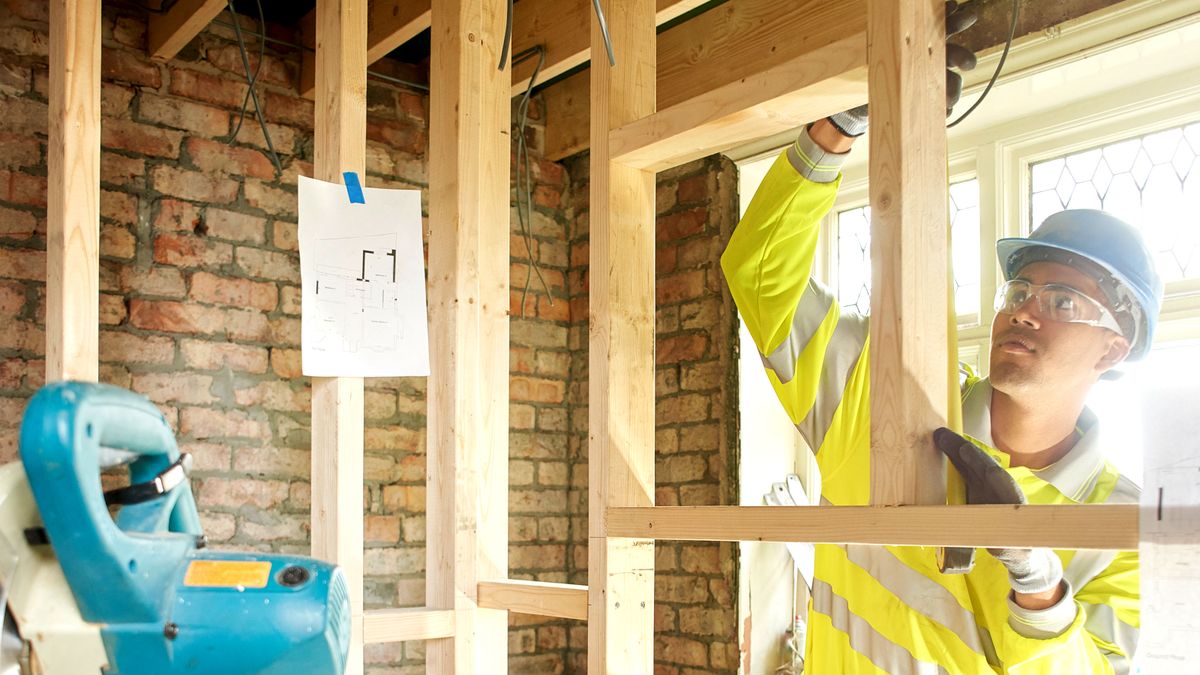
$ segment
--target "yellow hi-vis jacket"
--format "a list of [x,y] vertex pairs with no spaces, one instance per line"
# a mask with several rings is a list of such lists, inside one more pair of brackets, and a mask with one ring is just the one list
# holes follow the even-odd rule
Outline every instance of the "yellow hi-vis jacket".
[[[1030,673],[1064,675],[1129,672],[1139,626],[1139,576],[1136,552],[1058,550],[1069,587],[1062,601],[1047,610],[1029,611],[1013,603],[1005,568],[982,551],[971,574],[946,576],[938,571],[934,548],[817,545],[806,649],[806,671],[820,675],[848,673]],[[822,501],[836,505],[865,505],[869,500],[868,319],[842,309],[831,293],[811,277],[820,221],[833,205],[843,156],[824,153],[805,134],[774,163],[730,240],[721,261],[730,290],[759,351],[779,400],[814,452],[822,475]],[[1045,469],[1009,468],[1031,504],[1137,502],[1139,489],[1103,459],[1096,420],[1086,409],[1078,424],[1080,439],[1064,459]],[[962,379],[964,433],[1008,467],[1008,456],[992,447],[989,410],[992,390],[986,379]]]

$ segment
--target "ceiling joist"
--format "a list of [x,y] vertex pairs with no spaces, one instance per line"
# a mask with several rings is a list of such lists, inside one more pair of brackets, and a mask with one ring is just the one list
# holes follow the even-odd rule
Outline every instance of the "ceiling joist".
[[151,15],[148,28],[148,50],[152,59],[163,61],[173,58],[227,6],[227,0],[179,0],[164,13]]

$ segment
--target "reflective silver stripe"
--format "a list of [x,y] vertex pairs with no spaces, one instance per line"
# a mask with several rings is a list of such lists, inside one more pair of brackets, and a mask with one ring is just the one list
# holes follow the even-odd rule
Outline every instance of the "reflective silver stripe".
[[1103,652],[1117,675],[1125,675],[1130,672],[1132,656],[1136,647],[1139,634],[1139,629],[1119,620],[1111,606],[1086,603],[1079,603],[1086,613],[1085,630],[1105,641],[1117,645],[1125,654],[1120,654],[1109,652]]
[[794,144],[788,148],[787,153],[788,159],[793,168],[802,176],[811,182],[828,183],[836,180],[848,153],[833,153],[826,151],[813,141],[807,131],[803,131],[798,137]]
[[[846,600],[835,593],[828,583],[819,579],[814,581],[812,592],[813,609],[828,616],[834,628],[846,634],[852,649],[867,658],[876,666],[891,675],[950,675],[946,669],[937,664],[918,660],[904,647],[889,640],[877,631],[864,619],[851,611]],[[815,662],[814,667],[820,668],[821,664]]]
[[992,645],[984,646],[983,637],[991,640],[989,633],[982,635],[972,612],[962,606],[950,591],[906,564],[887,548],[848,544],[845,548],[849,560],[869,573],[876,581],[910,608],[928,619],[949,629],[968,647],[984,656],[995,651]]
[[827,346],[822,366],[822,370],[813,406],[797,426],[815,453],[819,452],[834,415],[841,403],[846,385],[861,356],[868,332],[869,322],[868,317],[854,313],[843,312]]
[[1064,571],[1064,578],[1071,584],[1072,588],[1081,589],[1105,570],[1115,559],[1116,551],[1105,551],[1079,550],[1075,555]]
[[808,286],[802,294],[794,313],[789,333],[785,340],[773,350],[771,354],[763,357],[765,365],[775,373],[781,383],[786,383],[793,379],[795,372],[795,366],[800,354],[809,343],[824,321],[834,300],[834,296],[814,279],[810,279]]

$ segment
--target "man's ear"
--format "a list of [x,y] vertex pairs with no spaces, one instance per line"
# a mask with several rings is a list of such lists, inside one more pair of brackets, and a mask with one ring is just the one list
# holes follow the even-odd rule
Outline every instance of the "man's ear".
[[1131,350],[1131,346],[1128,340],[1121,336],[1112,333],[1107,341],[1107,350],[1096,364],[1096,370],[1102,374],[1110,370],[1125,360]]

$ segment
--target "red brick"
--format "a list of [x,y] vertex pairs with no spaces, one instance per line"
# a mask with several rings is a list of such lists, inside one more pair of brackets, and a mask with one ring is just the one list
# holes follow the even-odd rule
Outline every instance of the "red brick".
[[180,98],[166,97],[144,92],[139,97],[139,115],[148,121],[210,137],[219,137],[227,135],[230,130],[230,113],[226,111]]
[[49,42],[48,37],[44,32],[36,31],[20,26],[9,25],[0,27],[0,43],[6,51],[25,56],[40,56],[44,57],[48,56]]
[[[267,54],[260,68],[258,51],[251,50],[247,53],[251,72],[257,72],[259,84],[272,84],[290,88],[295,85],[294,77],[288,64],[271,54]],[[214,66],[241,78],[245,78],[245,68],[239,47],[235,44],[225,43],[209,46],[205,51],[205,59]]]
[[516,401],[525,401],[539,403],[562,403],[565,398],[565,381],[518,376],[510,378],[510,399]]
[[28,239],[40,234],[44,234],[44,227],[39,219],[29,212],[0,207],[0,237],[14,239]]
[[414,452],[418,450],[423,444],[422,432],[401,426],[387,426],[385,427],[369,427],[364,430],[364,449],[369,450],[396,450]]
[[136,254],[137,242],[135,235],[123,227],[111,225],[102,225],[100,233],[99,248],[101,256],[129,260],[133,259]]
[[103,118],[115,118],[128,119],[135,90],[123,85],[101,82],[101,114]]
[[130,301],[130,323],[138,328],[168,332],[198,334],[217,334],[225,328],[225,314],[218,309],[172,301],[149,301],[135,298]]
[[208,236],[216,238],[255,244],[265,243],[266,233],[266,222],[263,218],[210,207],[205,213],[204,220]]
[[37,134],[46,135],[48,130],[48,108],[46,103],[27,98],[9,98],[0,100],[0,117],[4,122],[4,128],[7,133],[16,134],[23,134],[31,136]]
[[144,336],[108,330],[101,330],[99,336],[99,357],[101,362],[114,363],[147,364],[168,365],[175,361],[175,343],[171,338],[160,336]]
[[226,328],[226,333],[229,339],[237,341],[269,343],[277,340],[271,322],[263,312],[254,310],[242,310],[232,309],[227,311],[225,316]]
[[364,538],[366,542],[377,543],[397,543],[400,538],[400,520],[397,516],[367,515],[364,522]]
[[177,131],[149,126],[126,119],[105,119],[101,127],[101,143],[103,147],[130,152],[136,154],[166,158],[174,158],[178,156],[182,134]]
[[138,221],[138,197],[127,193],[101,189],[100,195],[100,219],[134,227]]
[[272,371],[281,378],[286,379],[301,378],[301,354],[300,350],[273,348],[270,354],[270,360]]
[[196,407],[187,407],[180,410],[180,433],[197,439],[218,438],[240,438],[266,440],[271,436],[270,427],[265,420],[255,419],[240,410],[224,410]]
[[48,22],[48,4],[42,0],[5,0],[4,5],[7,9],[20,18],[45,24]]
[[137,49],[145,49],[146,39],[146,22],[127,16],[118,16],[114,19],[111,31],[113,39],[120,44]]
[[229,244],[208,239],[184,234],[179,235],[165,234],[154,238],[154,259],[156,263],[185,267],[215,267],[233,262],[233,247]]
[[0,171],[0,199],[17,204],[29,206],[45,207],[47,203],[47,180],[45,176],[33,175],[19,171],[5,171]]
[[8,248],[0,248],[0,277],[40,281],[44,281],[46,265],[45,252],[41,250]]
[[297,283],[300,281],[299,262],[295,256],[283,253],[248,247],[237,247],[235,256],[237,264],[248,276],[252,277]]
[[138,158],[133,158],[108,152],[102,152],[101,159],[101,177],[102,183],[124,186],[140,187],[144,185],[145,161]]
[[383,487],[382,498],[385,510],[392,513],[404,511],[424,511],[426,496],[426,487],[422,485],[389,485]]
[[299,315],[301,311],[301,289],[297,286],[280,286],[280,311],[286,314],[293,315]]
[[400,91],[397,94],[399,108],[406,116],[422,122],[428,119],[427,108],[427,97],[406,91]]
[[382,143],[393,149],[416,154],[424,153],[428,142],[424,130],[412,124],[374,118],[369,118],[367,122],[366,133],[367,140]]
[[157,403],[209,404],[217,400],[210,392],[213,382],[212,377],[193,373],[179,372],[167,373],[134,373],[132,377],[132,388]]
[[273,225],[273,231],[272,242],[276,248],[292,251],[298,251],[298,226],[294,223],[276,221]]
[[658,241],[672,241],[698,234],[703,232],[708,218],[708,209],[698,208],[659,217],[657,221],[656,236]]
[[108,80],[114,80],[156,89],[162,86],[162,74],[158,65],[145,59],[141,55],[119,49],[103,48],[101,62],[101,76]]
[[657,339],[656,363],[661,364],[677,363],[685,361],[694,361],[704,356],[708,348],[708,337],[704,334],[688,334],[666,338]]
[[24,308],[26,303],[26,292],[25,288],[22,284],[15,282],[0,282],[0,318],[9,319],[17,317]]
[[295,389],[287,382],[273,380],[260,382],[251,387],[237,389],[234,393],[236,403],[241,406],[261,406],[271,410],[275,410],[299,412],[311,412],[311,398],[308,388]]
[[543,295],[537,296],[538,302],[538,315],[540,318],[552,321],[568,321],[570,317],[570,307],[568,301],[563,298],[552,299],[551,297]]
[[[271,123],[267,123],[267,128],[274,147],[277,153],[284,155],[292,154],[295,148],[297,139],[297,132],[289,127]],[[239,143],[255,146],[263,150],[268,150],[267,144],[261,126],[255,122],[253,113],[248,113],[247,118],[235,138]]]
[[656,279],[656,302],[658,306],[676,303],[701,297],[705,292],[705,274],[703,270],[693,270]]
[[228,78],[183,68],[170,68],[170,77],[169,92],[182,97],[214,104],[234,109],[240,108],[246,91],[246,83],[244,78]]
[[670,245],[672,246],[661,246],[656,249],[656,259],[655,270],[657,275],[668,274],[675,271],[677,263],[678,246]]
[[0,166],[7,168],[16,168],[38,165],[41,161],[41,143],[35,138],[21,134],[9,133],[0,133]]
[[189,138],[185,146],[194,165],[204,171],[221,172],[238,176],[245,175],[270,180],[275,178],[275,169],[269,158],[260,151],[248,148],[227,145],[226,143],[203,138]]
[[268,352],[265,348],[222,342],[212,342],[184,339],[180,345],[184,364],[188,367],[203,370],[219,370],[227,366],[236,372],[259,374],[266,372],[268,363]]
[[186,286],[181,272],[176,268],[161,266],[153,266],[147,269],[141,269],[127,266],[122,268],[120,274],[120,286],[123,291],[136,293],[145,296],[153,296],[173,298],[183,298],[186,293]]
[[686,394],[656,401],[656,423],[665,424],[706,421],[709,417],[710,400],[708,395],[694,394]]
[[102,293],[99,297],[99,313],[98,317],[100,325],[118,325],[124,321],[127,316],[127,310],[125,304],[124,297],[108,293]]
[[275,480],[247,479],[206,478],[197,481],[197,501],[201,507],[221,507],[235,509],[248,505],[263,509],[276,508],[288,498],[288,482]]
[[202,221],[200,213],[200,207],[191,203],[168,198],[164,198],[158,201],[158,211],[153,222],[153,229],[158,232],[175,231],[192,233],[202,226]]
[[270,186],[256,180],[246,179],[244,187],[244,191],[246,203],[271,215],[295,218],[297,214],[298,204],[296,194]]
[[8,349],[20,351],[28,351],[40,354],[44,351],[45,337],[41,326],[32,322],[24,321],[10,321],[0,333],[0,349]]
[[151,184],[153,188],[165,194],[189,200],[208,203],[230,203],[237,197],[238,183],[229,177],[208,175],[208,174],[180,169],[170,165],[160,165],[153,168],[150,173]]
[[709,199],[708,184],[710,174],[706,172],[681,180],[678,184],[677,198],[680,203],[705,202]]
[[268,90],[260,93],[260,98],[263,102],[264,116],[269,121],[291,125],[306,129],[312,129],[314,122],[314,104],[311,100],[296,96],[288,96]]
[[202,302],[270,311],[274,309],[278,302],[278,294],[274,284],[254,281],[246,279],[219,276],[208,272],[201,271],[192,275],[189,295],[192,299]]

